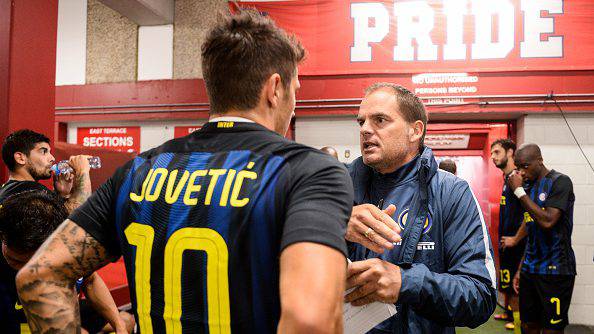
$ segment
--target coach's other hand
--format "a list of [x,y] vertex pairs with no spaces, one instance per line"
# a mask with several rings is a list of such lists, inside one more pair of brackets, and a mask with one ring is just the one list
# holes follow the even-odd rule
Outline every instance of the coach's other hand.
[[392,244],[401,241],[400,235],[401,229],[391,217],[396,210],[395,206],[391,204],[386,209],[382,210],[370,204],[363,204],[354,207],[349,221],[345,238],[349,241],[358,243],[371,250],[376,253],[383,253],[384,249],[391,249],[395,246]]
[[345,301],[351,303],[355,306],[360,306],[375,302],[389,303],[394,304],[398,299],[402,283],[401,271],[399,266],[393,264],[376,258],[362,261],[353,262],[348,265],[347,280],[347,289],[354,288],[349,294],[345,296]]

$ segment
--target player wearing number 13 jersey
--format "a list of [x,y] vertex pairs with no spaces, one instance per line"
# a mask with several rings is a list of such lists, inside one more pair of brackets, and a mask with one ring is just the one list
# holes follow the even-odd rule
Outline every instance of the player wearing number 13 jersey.
[[[222,18],[208,35],[202,53],[204,75],[211,106],[210,120],[202,129],[182,138],[173,140],[142,154],[119,169],[62,227],[17,277],[17,287],[24,306],[41,328],[76,329],[76,310],[63,307],[56,318],[50,302],[38,296],[52,294],[59,300],[68,293],[61,287],[65,281],[81,276],[120,255],[124,256],[133,305],[141,333],[215,333],[338,332],[342,325],[341,310],[346,274],[346,246],[344,235],[353,202],[352,185],[346,169],[335,159],[317,150],[292,142],[279,135],[286,132],[295,107],[295,93],[299,86],[296,67],[303,57],[302,47],[274,25],[271,20],[251,11]],[[52,324],[44,320],[53,316],[57,320]],[[42,282],[32,283],[41,276]]]

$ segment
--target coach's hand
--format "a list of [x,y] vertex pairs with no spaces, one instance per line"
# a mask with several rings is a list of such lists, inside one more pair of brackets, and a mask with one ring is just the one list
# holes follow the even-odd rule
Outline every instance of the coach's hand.
[[401,230],[397,223],[391,217],[397,208],[393,205],[389,205],[386,209],[382,210],[370,204],[363,204],[354,207],[349,221],[345,238],[349,241],[358,243],[371,250],[377,253],[383,253],[384,249],[393,249],[393,244],[401,240],[400,234]]
[[398,299],[402,283],[401,270],[397,265],[375,258],[362,261],[353,262],[349,264],[347,275],[347,289],[353,288],[355,289],[345,296],[345,301],[351,303],[355,306],[360,306],[375,302],[390,303],[394,304]]

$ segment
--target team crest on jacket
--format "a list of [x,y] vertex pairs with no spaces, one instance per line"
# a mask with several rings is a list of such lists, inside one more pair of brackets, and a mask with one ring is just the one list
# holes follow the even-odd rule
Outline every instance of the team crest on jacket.
[[[407,223],[408,214],[409,212],[409,207],[401,212],[398,218],[398,223],[403,231]],[[424,223],[423,234],[427,234],[430,230],[432,226],[432,218],[430,214],[428,214],[428,216]]]

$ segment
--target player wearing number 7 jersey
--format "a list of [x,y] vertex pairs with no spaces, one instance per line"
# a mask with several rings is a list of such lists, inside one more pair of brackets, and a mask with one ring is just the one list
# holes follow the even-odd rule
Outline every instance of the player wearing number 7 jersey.
[[251,11],[222,18],[208,35],[202,50],[202,65],[211,108],[210,120],[201,130],[144,153],[120,168],[87,202],[67,220],[17,276],[17,287],[33,331],[75,332],[80,324],[69,286],[75,280],[123,254],[125,260],[133,307],[141,333],[317,333],[342,331],[341,310],[346,271],[344,234],[353,202],[351,181],[344,166],[326,154],[283,138],[294,112],[296,91],[299,87],[296,69],[304,54],[302,47],[267,18]]
[[[514,277],[514,289],[519,290],[520,312],[523,332],[528,334],[547,333],[562,333],[569,322],[568,315],[576,274],[576,263],[571,241],[575,196],[571,179],[567,176],[554,170],[549,170],[544,164],[540,148],[535,144],[524,144],[516,151],[515,158],[517,170],[509,176],[509,183],[526,211],[524,222],[516,235],[527,234],[527,243],[524,259],[519,270]],[[526,190],[522,185],[527,184]]]

